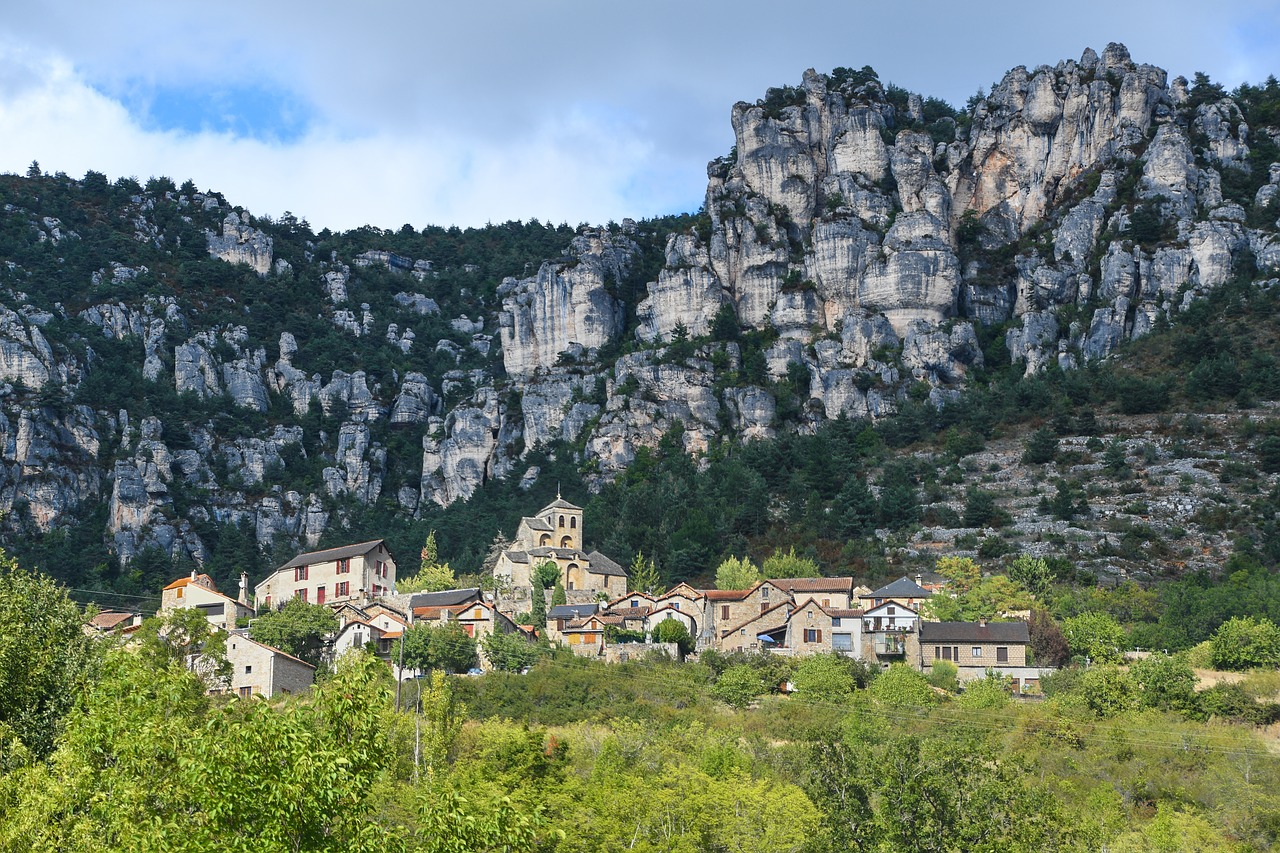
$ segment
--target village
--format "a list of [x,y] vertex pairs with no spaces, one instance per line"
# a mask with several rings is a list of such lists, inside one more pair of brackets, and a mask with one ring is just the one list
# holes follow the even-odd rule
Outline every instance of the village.
[[[497,632],[570,650],[575,656],[619,663],[656,652],[680,658],[683,650],[669,636],[687,637],[694,657],[707,649],[798,657],[833,653],[886,668],[897,662],[925,672],[938,660],[954,664],[960,685],[998,673],[1016,694],[1035,694],[1048,669],[1028,662],[1029,631],[1025,613],[1002,614],[1005,621],[950,622],[927,619],[929,598],[947,594],[947,584],[904,576],[876,589],[856,585],[853,577],[765,578],[744,589],[699,589],[682,582],[662,593],[628,589],[628,572],[599,551],[584,551],[583,509],[559,498],[520,522],[514,541],[498,558],[491,590],[475,587],[412,593],[397,593],[397,563],[383,539],[300,554],[251,587],[242,573],[237,598],[218,590],[210,576],[194,571],[164,587],[158,616],[183,608],[200,610],[213,630],[225,632],[229,674],[212,682],[210,692],[266,697],[306,691],[315,680],[317,666],[254,638],[254,617],[296,599],[332,608],[339,628],[325,640],[328,663],[355,649],[367,649],[390,666],[397,680],[420,677],[421,671],[403,665],[403,637],[412,626],[454,624],[477,642]],[[546,608],[545,624],[521,624],[520,615],[529,613],[535,584],[548,579],[548,566],[555,566],[555,585],[565,600]],[[141,625],[140,612],[104,611],[93,616],[89,627],[93,632],[130,634]],[[491,670],[492,663],[481,647],[476,672]]]

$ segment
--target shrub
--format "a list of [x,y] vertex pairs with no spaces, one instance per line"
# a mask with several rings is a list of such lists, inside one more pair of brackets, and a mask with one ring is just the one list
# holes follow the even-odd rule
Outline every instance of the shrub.
[[1099,717],[1112,717],[1137,707],[1139,700],[1139,692],[1137,686],[1129,675],[1116,667],[1108,665],[1094,667],[1086,671],[1080,679],[1079,694],[1088,708]]
[[836,654],[820,654],[807,657],[797,666],[793,681],[797,694],[806,699],[822,701],[836,701],[846,699],[853,691],[855,679],[848,659]]
[[1025,444],[1022,462],[1030,464],[1046,464],[1051,462],[1055,459],[1058,449],[1058,438],[1052,431],[1046,428],[1042,428],[1033,433]]
[[1211,663],[1216,670],[1239,670],[1265,666],[1274,666],[1280,663],[1280,629],[1270,620],[1247,617],[1233,617],[1218,628],[1211,640]]
[[729,667],[721,674],[711,689],[712,695],[721,701],[738,708],[746,707],[753,699],[765,692],[763,681],[758,670],[749,664],[740,664]]
[[896,663],[874,680],[868,689],[871,696],[878,701],[885,704],[895,706],[916,707],[936,704],[939,698],[925,676],[904,664]]
[[959,691],[958,674],[958,669],[954,663],[944,660],[935,660],[932,664],[931,672],[927,677],[928,682],[935,687],[954,693]]
[[1122,626],[1112,617],[1104,613],[1094,612],[1087,612],[1069,618],[1064,621],[1062,631],[1067,641],[1072,654],[1086,656],[1093,662],[1119,661],[1126,644],[1125,632]]

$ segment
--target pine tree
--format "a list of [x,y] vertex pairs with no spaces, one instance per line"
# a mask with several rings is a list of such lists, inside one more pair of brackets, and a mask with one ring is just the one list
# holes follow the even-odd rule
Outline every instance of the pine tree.
[[552,603],[553,607],[567,604],[567,598],[563,584],[558,579],[553,590]]
[[653,559],[644,557],[643,552],[638,551],[630,566],[629,575],[629,582],[630,590],[651,594],[661,588],[661,577]]
[[834,504],[836,519],[840,533],[847,537],[864,537],[874,532],[878,513],[878,505],[864,478],[856,475],[848,479],[836,497]]

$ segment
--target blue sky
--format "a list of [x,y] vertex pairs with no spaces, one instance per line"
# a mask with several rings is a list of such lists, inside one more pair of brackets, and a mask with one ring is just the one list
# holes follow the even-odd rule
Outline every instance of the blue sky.
[[190,179],[262,214],[297,213],[318,227],[468,224],[531,218],[576,224],[697,209],[705,189],[705,165],[733,145],[729,114],[734,101],[760,98],[768,86],[798,83],[805,69],[871,65],[888,81],[959,104],[1016,65],[1052,64],[1115,40],[1125,42],[1136,59],[1188,77],[1201,70],[1229,86],[1280,72],[1280,4],[1258,0],[1221,0],[1210,7],[1182,0],[1045,4],[1005,1],[963,4],[925,0],[903,4],[818,0],[797,7],[757,0],[696,3],[654,0],[644,5],[556,0],[537,3],[485,0],[449,5],[389,0],[357,5],[329,0],[267,0],[242,14],[158,0],[47,0],[6,9],[0,33],[0,171],[21,172],[35,159],[47,170]]

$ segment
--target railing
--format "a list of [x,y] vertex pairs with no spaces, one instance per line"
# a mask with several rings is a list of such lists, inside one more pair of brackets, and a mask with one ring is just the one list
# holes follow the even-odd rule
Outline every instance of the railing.
[[875,637],[874,647],[876,655],[904,655],[906,650],[905,636],[888,634]]

